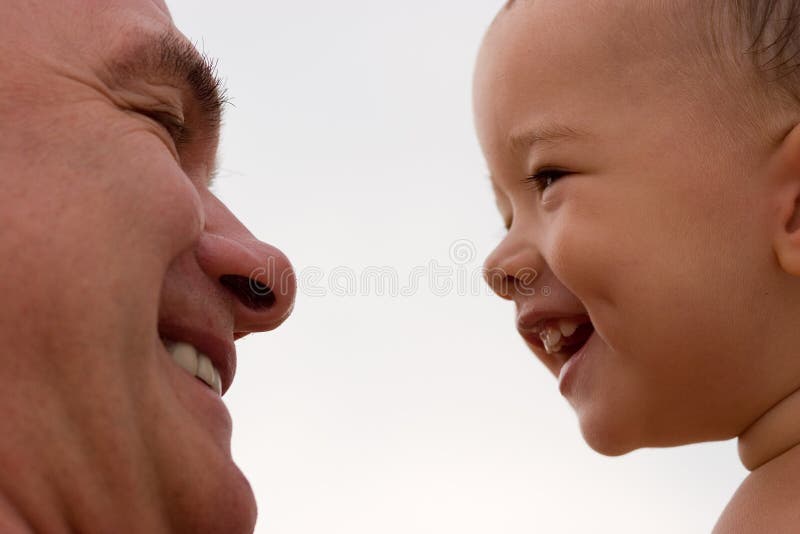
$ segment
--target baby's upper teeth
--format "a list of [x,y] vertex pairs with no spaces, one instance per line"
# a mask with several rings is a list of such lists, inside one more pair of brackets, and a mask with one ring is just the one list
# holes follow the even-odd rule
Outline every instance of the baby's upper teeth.
[[557,352],[561,349],[562,333],[561,331],[555,328],[548,326],[540,333],[540,338],[544,344],[546,351],[550,354]]
[[576,331],[581,323],[576,322],[568,319],[561,319],[558,323],[560,331],[564,337],[569,337],[573,335]]
[[167,343],[167,347],[174,361],[182,368],[191,374],[199,378],[215,391],[221,395],[221,378],[217,369],[215,369],[209,358],[205,355],[199,352],[190,344],[182,343]]

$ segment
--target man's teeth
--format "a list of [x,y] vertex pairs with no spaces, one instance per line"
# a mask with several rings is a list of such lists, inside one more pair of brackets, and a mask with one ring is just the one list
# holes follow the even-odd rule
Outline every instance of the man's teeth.
[[221,378],[219,373],[205,354],[200,353],[191,345],[181,342],[179,343],[167,343],[167,347],[174,361],[183,369],[205,382],[209,387],[221,395],[222,391],[221,386]]
[[567,338],[573,335],[577,330],[581,323],[576,322],[568,319],[562,319],[557,322],[557,325],[548,325],[538,334],[541,339],[548,354],[556,353],[561,351]]

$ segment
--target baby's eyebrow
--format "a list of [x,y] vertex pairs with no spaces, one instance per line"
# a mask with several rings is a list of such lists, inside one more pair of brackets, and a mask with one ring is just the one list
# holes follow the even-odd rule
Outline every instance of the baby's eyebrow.
[[532,128],[522,131],[510,134],[508,142],[513,152],[520,152],[529,150],[537,144],[552,143],[591,137],[591,134],[576,128],[560,124],[551,124]]

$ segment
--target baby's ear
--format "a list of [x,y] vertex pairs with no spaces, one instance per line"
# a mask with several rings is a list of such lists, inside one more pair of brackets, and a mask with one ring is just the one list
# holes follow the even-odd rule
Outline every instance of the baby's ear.
[[796,125],[793,129],[784,139],[780,148],[778,157],[780,161],[778,172],[780,176],[777,202],[781,225],[775,237],[774,245],[778,260],[783,270],[792,275],[800,277],[800,125]]

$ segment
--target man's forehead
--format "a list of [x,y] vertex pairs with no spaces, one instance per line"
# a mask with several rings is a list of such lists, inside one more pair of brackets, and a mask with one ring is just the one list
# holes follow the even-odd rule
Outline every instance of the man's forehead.
[[[114,0],[112,9],[116,8],[112,13],[116,12],[118,20],[112,21],[127,27],[134,25],[140,25],[144,27],[153,26],[168,27],[173,25],[171,15],[164,0]],[[105,10],[109,9],[108,3]]]
[[165,0],[81,0],[86,3],[95,8],[100,9],[111,7],[131,8],[143,12],[150,12],[155,11],[159,12],[163,15],[170,17],[169,10]]
[[94,55],[106,56],[109,54],[116,55],[133,44],[129,41],[136,41],[140,35],[169,33],[174,31],[173,21],[164,0],[68,0],[72,2],[85,3],[86,9],[81,10],[86,24],[90,26],[92,36],[84,41],[88,49],[94,49]]
[[164,12],[169,15],[169,11],[167,6],[164,0],[152,0],[156,5],[158,7]]

